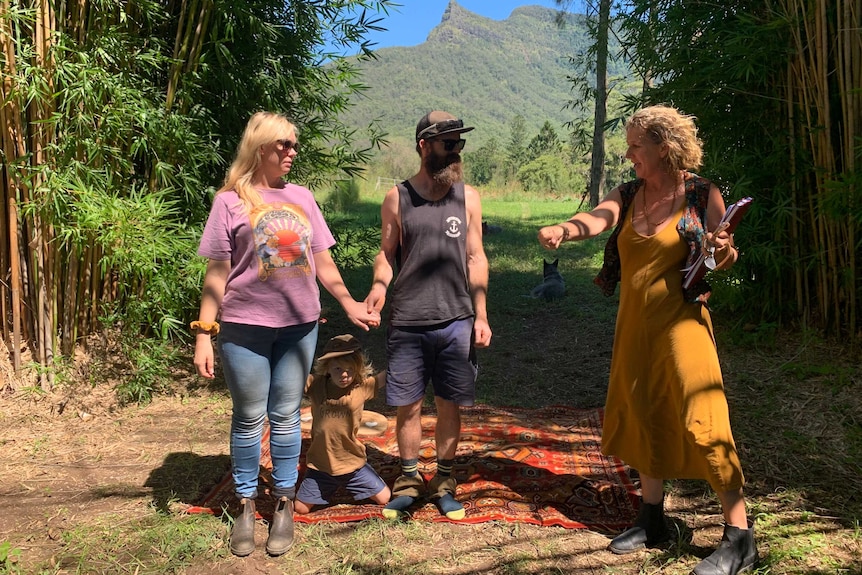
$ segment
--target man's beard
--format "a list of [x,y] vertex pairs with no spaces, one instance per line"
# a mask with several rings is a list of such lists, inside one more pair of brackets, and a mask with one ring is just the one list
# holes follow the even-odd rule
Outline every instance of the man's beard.
[[454,184],[463,180],[463,169],[460,155],[456,153],[440,157],[433,154],[428,157],[426,161],[426,168],[436,185],[447,189]]

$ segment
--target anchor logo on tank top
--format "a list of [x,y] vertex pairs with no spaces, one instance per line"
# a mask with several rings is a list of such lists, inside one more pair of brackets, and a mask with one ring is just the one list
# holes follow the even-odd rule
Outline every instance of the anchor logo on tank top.
[[452,238],[456,238],[460,237],[461,233],[460,227],[462,222],[457,216],[451,216],[446,219],[447,224],[446,235]]

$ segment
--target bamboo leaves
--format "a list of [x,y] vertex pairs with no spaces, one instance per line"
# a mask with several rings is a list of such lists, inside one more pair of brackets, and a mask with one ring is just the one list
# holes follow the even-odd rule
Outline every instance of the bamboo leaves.
[[45,387],[50,387],[54,353],[70,354],[75,343],[98,327],[100,318],[110,318],[132,332],[167,339],[178,336],[193,310],[199,289],[200,263],[195,258],[196,234],[208,212],[209,191],[220,182],[240,129],[251,113],[262,108],[285,112],[298,124],[308,151],[292,176],[318,181],[355,170],[367,152],[349,145],[355,135],[338,123],[337,113],[360,87],[338,67],[322,69],[316,52],[331,21],[321,16],[332,13],[350,35],[344,45],[359,41],[375,20],[351,9],[385,8],[389,2],[349,1],[298,1],[277,5],[259,0],[76,0],[63,2],[0,0],[0,114],[2,138],[0,265],[11,281],[0,283],[0,304],[4,338],[13,337],[16,354],[25,340],[33,343]]
[[718,181],[741,182],[729,189],[730,199],[752,194],[760,200],[738,236],[744,255],[737,269],[745,296],[769,303],[761,308],[763,319],[796,318],[833,332],[850,335],[860,333],[858,309],[862,292],[858,268],[860,208],[857,134],[862,133],[862,34],[862,0],[781,0],[771,3],[741,0],[720,4],[694,3],[673,0],[660,3],[635,0],[623,20],[628,52],[634,56],[636,69],[653,71],[656,83],[644,93],[648,102],[670,102],[697,116],[710,159],[706,168]]

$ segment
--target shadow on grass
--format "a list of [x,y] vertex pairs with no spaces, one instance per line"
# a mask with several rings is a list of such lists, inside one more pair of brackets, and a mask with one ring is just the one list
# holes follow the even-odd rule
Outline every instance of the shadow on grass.
[[154,506],[161,512],[168,513],[170,504],[176,502],[189,505],[198,503],[214,485],[218,483],[230,469],[230,457],[226,455],[203,456],[190,452],[175,452],[167,455],[160,466],[152,470],[143,486],[152,488]]

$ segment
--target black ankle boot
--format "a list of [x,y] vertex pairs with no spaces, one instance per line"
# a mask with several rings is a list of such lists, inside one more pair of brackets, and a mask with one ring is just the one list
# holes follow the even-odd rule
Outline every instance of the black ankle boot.
[[276,499],[274,514],[268,538],[266,544],[266,550],[269,555],[274,556],[279,556],[285,553],[292,547],[294,540],[294,529],[293,502],[289,497],[283,496]]
[[230,537],[230,550],[235,556],[244,557],[252,553],[255,548],[254,530],[256,509],[255,508],[255,499],[244,498],[239,501],[243,507],[241,513],[235,518]]
[[696,575],[734,575],[746,571],[754,566],[757,560],[757,552],[753,526],[749,526],[749,529],[742,529],[726,524],[720,545],[712,554],[697,565],[692,572]]
[[609,549],[616,554],[627,554],[648,547],[652,547],[668,541],[670,537],[670,533],[667,527],[663,510],[663,502],[658,504],[651,504],[645,503],[641,500],[640,510],[634,526],[614,538],[609,545]]

